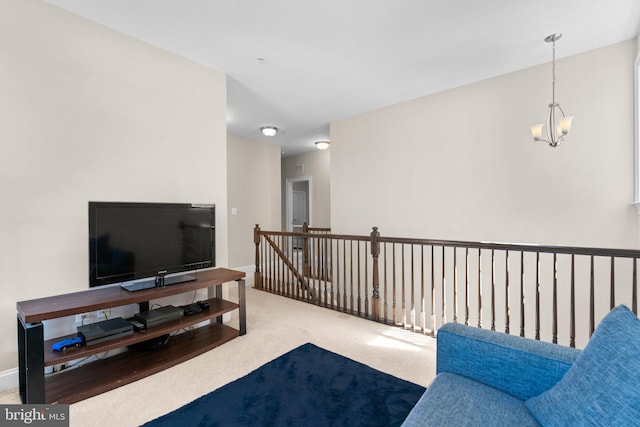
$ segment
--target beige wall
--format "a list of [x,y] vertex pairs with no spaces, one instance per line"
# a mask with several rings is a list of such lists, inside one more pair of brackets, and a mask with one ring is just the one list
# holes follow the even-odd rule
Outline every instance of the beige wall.
[[149,46],[36,0],[3,1],[0,26],[0,192],[2,199],[0,214],[0,285],[3,291],[0,306],[0,372],[17,366],[15,305],[17,301],[88,289],[88,230],[87,207],[90,200],[181,202],[215,203],[217,207],[217,264],[227,266],[226,103],[225,75]]
[[[229,266],[234,267],[243,267],[255,265],[255,246],[253,240],[253,230],[256,223],[266,230],[279,229],[281,200],[280,187],[280,147],[275,145],[228,135],[227,144],[227,160],[229,223]],[[230,215],[233,208],[237,209],[237,215]]]
[[[319,227],[331,227],[331,149],[315,151],[299,155],[282,158],[282,230],[286,229],[286,180],[290,178],[298,178],[308,176],[312,177],[311,222],[310,226]],[[298,165],[303,165],[304,169],[302,172],[295,172],[294,167]]]
[[[638,215],[632,204],[634,193],[634,148],[633,65],[636,54],[636,40],[558,60],[557,99],[569,115],[575,115],[573,130],[566,143],[555,149],[531,140],[529,127],[544,120],[551,93],[551,64],[546,64],[356,116],[332,124],[331,197],[333,232],[340,234],[368,234],[373,226],[378,226],[383,236],[607,247],[638,248]],[[583,348],[588,338],[589,300],[589,260],[576,260],[576,345]],[[558,288],[560,344],[569,345],[569,258],[559,258]],[[549,257],[541,267],[541,339],[551,341],[552,300],[552,269]],[[595,322],[608,313],[610,266],[600,259],[595,272]],[[536,285],[535,268],[526,263],[523,279],[527,301],[526,326],[529,337],[535,324],[531,300]],[[436,327],[441,319],[440,303],[446,300],[448,321],[452,320],[451,276],[447,276],[447,295],[436,289]],[[496,329],[504,330],[503,288],[506,284],[498,271]],[[510,311],[512,322],[519,317],[519,278],[511,276]],[[492,260],[484,253],[482,295],[491,295],[489,271]],[[631,305],[631,289],[624,285],[616,293],[616,302]],[[616,264],[616,278],[631,284],[630,268],[620,273],[622,262]],[[485,300],[481,320],[486,327],[492,319]],[[476,293],[470,292],[468,307],[480,306]],[[450,255],[444,271],[453,272],[452,260]],[[459,311],[464,310],[465,301],[457,300]],[[472,309],[470,323],[478,321]]]
[[636,53],[636,40],[600,49],[557,61],[557,98],[567,114],[575,116],[573,131],[565,144],[555,149],[530,140],[529,126],[544,121],[551,94],[551,67],[550,63],[374,111],[331,124],[331,216],[334,233],[368,234],[371,226],[378,226],[383,235],[392,236],[638,248],[638,216],[631,204],[634,192],[633,64]]

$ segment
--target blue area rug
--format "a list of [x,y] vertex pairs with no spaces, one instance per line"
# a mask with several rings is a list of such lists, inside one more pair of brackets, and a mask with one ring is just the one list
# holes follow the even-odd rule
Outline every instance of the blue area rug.
[[425,390],[424,387],[405,381],[311,344],[307,343],[273,360],[247,375],[212,392],[168,414],[147,423],[146,427],[177,426],[345,426],[399,426]]

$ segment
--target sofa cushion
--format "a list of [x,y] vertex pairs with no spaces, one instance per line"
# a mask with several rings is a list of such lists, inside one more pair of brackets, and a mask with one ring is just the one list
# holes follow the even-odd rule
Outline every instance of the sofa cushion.
[[543,393],[526,401],[526,406],[542,425],[600,425],[637,425],[640,419],[640,321],[626,306],[618,306],[603,319],[591,338],[588,344],[572,366],[558,383]]
[[472,426],[539,426],[524,405],[524,401],[486,385],[459,375],[448,373],[440,373],[436,377],[403,423],[402,427],[433,426],[455,426],[459,427]]
[[524,400],[538,395],[556,384],[574,363],[580,353],[577,349],[493,331],[448,322],[437,333],[437,373],[448,372],[464,376],[475,380]]

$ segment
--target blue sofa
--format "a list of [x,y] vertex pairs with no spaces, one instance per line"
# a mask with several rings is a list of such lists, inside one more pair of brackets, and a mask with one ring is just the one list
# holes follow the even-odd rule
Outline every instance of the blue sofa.
[[403,427],[426,426],[507,426],[640,425],[640,321],[626,306],[618,306],[602,320],[585,349],[581,350],[457,324],[446,324],[437,332],[437,375],[403,423]]

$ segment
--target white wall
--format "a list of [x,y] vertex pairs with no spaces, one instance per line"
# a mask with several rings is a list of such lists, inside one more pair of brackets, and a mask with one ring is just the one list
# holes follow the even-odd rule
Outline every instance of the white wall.
[[[240,267],[255,266],[255,246],[253,238],[253,231],[256,223],[266,230],[279,229],[281,212],[280,173],[280,147],[272,144],[242,138],[232,135],[228,135],[227,169],[228,181],[229,237],[229,265],[233,268]],[[230,214],[232,207],[237,209],[237,215]]]
[[551,64],[546,64],[374,111],[331,124],[331,217],[334,233],[369,234],[371,226],[378,226],[383,235],[392,236],[636,248],[638,244],[638,217],[632,205],[634,189],[633,65],[637,42],[633,40],[557,61],[557,98],[567,114],[575,116],[573,130],[566,143],[555,149],[531,140],[529,127],[544,120],[551,95]]
[[[316,227],[331,227],[331,149],[326,150],[319,150],[294,156],[282,158],[282,229],[286,230],[286,208],[285,204],[286,180],[290,178],[298,178],[308,176],[312,176],[312,183],[311,192],[312,196],[311,205],[311,226]],[[303,165],[303,172],[297,172],[294,168],[299,165]]]
[[2,202],[0,213],[0,283],[3,295],[0,305],[0,371],[17,366],[15,305],[17,301],[88,289],[88,229],[87,208],[89,200],[182,202],[216,203],[217,208],[217,265],[227,266],[226,92],[224,75],[102,27],[37,0],[3,1],[0,20],[0,191]]

